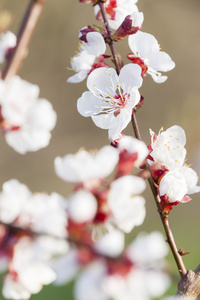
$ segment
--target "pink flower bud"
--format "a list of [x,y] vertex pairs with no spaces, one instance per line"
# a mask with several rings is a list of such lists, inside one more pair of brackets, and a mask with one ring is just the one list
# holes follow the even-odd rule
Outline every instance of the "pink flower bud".
[[96,31],[93,27],[89,26],[86,26],[82,28],[79,32],[79,39],[85,42],[88,42],[86,37],[87,33],[91,32],[95,32]]
[[116,31],[113,36],[113,39],[117,41],[118,40],[128,35],[130,35],[134,34],[140,29],[144,19],[143,13],[139,12],[134,12],[130,15],[126,16],[124,20],[121,25],[120,25]]

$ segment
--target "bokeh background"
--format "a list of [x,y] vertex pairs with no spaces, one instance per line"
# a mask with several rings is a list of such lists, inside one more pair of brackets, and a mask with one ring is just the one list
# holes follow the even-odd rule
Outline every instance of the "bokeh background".
[[[91,119],[80,116],[76,109],[76,101],[86,89],[85,81],[80,84],[67,84],[66,79],[74,73],[68,70],[70,58],[77,49],[79,28],[91,24],[99,24],[95,19],[91,5],[82,4],[77,0],[47,0],[30,45],[28,55],[21,68],[19,74],[22,78],[39,85],[41,90],[40,96],[49,100],[53,105],[58,117],[57,125],[52,134],[52,138],[49,146],[35,153],[29,153],[25,155],[18,154],[7,145],[2,134],[0,136],[0,187],[7,179],[16,178],[27,185],[32,191],[49,192],[54,191],[66,196],[71,192],[73,187],[56,177],[54,170],[53,162],[55,157],[75,152],[81,147],[88,149],[100,148],[108,143],[107,131],[95,127]],[[143,140],[149,145],[149,128],[156,132],[162,127],[166,129],[173,125],[180,125],[185,129],[187,138],[187,163],[192,165],[196,172],[200,174],[200,60],[200,0],[138,0],[138,9],[144,13],[145,20],[143,26],[143,31],[153,34],[158,40],[163,51],[168,52],[176,64],[176,68],[167,74],[169,78],[166,82],[160,85],[153,82],[151,78],[147,76],[140,91],[145,99],[145,105],[137,112],[138,121]],[[194,269],[200,262],[200,244],[199,239],[200,217],[200,195],[193,195],[193,201],[185,205],[179,204],[170,214],[171,225],[178,246],[192,253],[183,259],[188,269]],[[135,237],[140,230],[149,232],[153,230],[163,231],[159,217],[151,194],[148,188],[145,194],[147,205],[147,216],[143,225],[133,230],[131,237]],[[13,19],[10,29],[16,34],[29,1],[25,0],[1,0],[0,9],[6,9],[12,11]],[[52,299],[73,299],[71,284],[61,288],[47,287],[38,295],[32,296],[31,300]],[[130,51],[125,38],[123,42],[119,42],[116,47],[123,57]],[[178,281],[178,274],[171,255],[168,258],[170,267]],[[131,135],[133,134],[130,124],[124,133]]]

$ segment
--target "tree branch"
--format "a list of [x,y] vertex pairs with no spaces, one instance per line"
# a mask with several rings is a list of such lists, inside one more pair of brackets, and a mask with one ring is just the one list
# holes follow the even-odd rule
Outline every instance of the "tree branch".
[[119,65],[117,53],[115,48],[114,43],[111,37],[112,35],[112,31],[111,31],[108,23],[108,19],[105,10],[104,3],[103,3],[100,1],[98,2],[102,16],[104,22],[105,28],[107,32],[108,36],[108,40],[107,42],[110,48],[113,58],[114,63],[116,68],[117,73],[119,74],[120,70],[120,66]]
[[[160,210],[160,205],[159,207],[160,199],[158,193],[157,195],[157,190],[154,184],[154,179],[153,181],[152,175],[148,180],[158,209],[167,238],[167,242],[168,242],[172,252],[178,268],[179,272],[182,278],[187,272],[187,270],[184,264],[182,257],[179,253],[171,230],[169,225],[168,216],[164,216],[162,212]],[[117,58],[116,50],[115,50],[111,36],[112,34],[108,24],[108,21],[104,6],[104,2],[103,4],[100,0],[98,2],[104,22],[107,33],[110,38],[110,42],[109,44],[113,58],[114,61],[116,66],[116,70],[119,75],[120,67]],[[136,113],[134,112],[133,111],[132,118],[132,124],[134,132],[135,135],[137,139],[141,140],[141,136],[136,117]],[[147,161],[144,167],[144,168],[150,171]]]
[[23,61],[27,54],[28,46],[30,42],[33,33],[38,21],[45,3],[45,0],[31,0],[28,7],[23,20],[21,24],[17,38],[17,44],[15,48],[13,49],[9,55],[7,62],[4,69],[2,73],[2,79],[7,80],[8,80],[18,72]]

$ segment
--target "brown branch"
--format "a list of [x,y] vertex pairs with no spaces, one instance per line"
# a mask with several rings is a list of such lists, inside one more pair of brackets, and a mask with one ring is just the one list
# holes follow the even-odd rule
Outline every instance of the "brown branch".
[[115,48],[114,43],[111,37],[112,36],[112,32],[111,31],[108,23],[108,19],[105,10],[104,3],[103,3],[100,1],[98,2],[102,16],[104,22],[105,28],[107,32],[108,36],[108,40],[107,42],[110,48],[113,58],[114,63],[116,68],[117,73],[119,74],[120,70],[120,66],[119,65],[117,53]]
[[7,62],[4,69],[2,73],[2,79],[7,80],[8,80],[18,72],[22,63],[25,58],[27,54],[29,44],[33,33],[38,21],[45,3],[45,0],[31,0],[28,7],[21,25],[19,31],[17,38],[17,45],[9,55]]

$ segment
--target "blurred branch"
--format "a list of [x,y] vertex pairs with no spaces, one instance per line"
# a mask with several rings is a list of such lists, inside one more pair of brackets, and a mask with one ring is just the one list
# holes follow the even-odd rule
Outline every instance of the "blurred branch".
[[[25,228],[11,224],[3,223],[5,222],[0,221],[0,226],[4,226],[8,231],[10,233],[16,234],[17,235],[22,236],[25,234],[28,236],[36,238],[46,236],[46,237],[50,237],[56,240],[61,240],[66,241],[80,249],[86,249],[93,257],[98,258],[102,258],[108,261],[112,262],[119,262],[123,264],[128,267],[132,265],[129,259],[125,256],[123,254],[116,256],[113,257],[100,252],[99,250],[94,248],[92,241],[91,243],[81,240],[67,236],[65,237],[58,236],[52,233],[39,231],[35,231],[29,228]],[[0,245],[0,249],[3,244],[1,241]]]
[[45,3],[45,0],[31,0],[28,7],[23,20],[20,27],[17,38],[17,43],[16,47],[12,50],[8,57],[7,62],[4,69],[2,73],[2,79],[7,80],[8,80],[17,73],[20,68],[21,65],[27,54],[29,44],[33,33],[38,21]]

